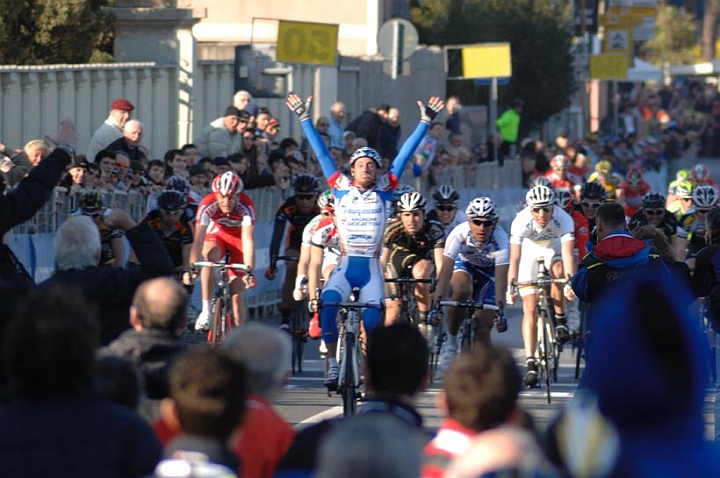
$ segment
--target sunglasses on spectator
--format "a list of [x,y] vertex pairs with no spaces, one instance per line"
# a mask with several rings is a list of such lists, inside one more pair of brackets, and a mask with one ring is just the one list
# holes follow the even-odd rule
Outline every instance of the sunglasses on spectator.
[[315,198],[315,196],[313,195],[299,194],[301,195],[296,195],[295,197],[300,200],[311,200]]
[[663,215],[665,212],[665,210],[663,209],[658,209],[654,210],[644,210],[644,212],[648,215],[655,216],[659,215]]
[[600,202],[590,202],[584,201],[580,204],[582,204],[582,206],[592,208],[599,208],[601,204]]
[[531,209],[533,213],[548,212],[552,211],[550,206],[546,206],[544,207],[534,207]]
[[445,212],[448,212],[456,210],[456,207],[454,206],[447,206],[440,205],[436,206],[436,208],[437,210]]
[[491,220],[474,219],[471,221],[473,225],[480,226],[489,227],[495,225],[495,221]]

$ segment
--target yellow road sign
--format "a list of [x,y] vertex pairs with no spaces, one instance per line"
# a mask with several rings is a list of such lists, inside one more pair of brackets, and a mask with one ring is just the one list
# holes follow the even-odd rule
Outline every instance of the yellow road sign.
[[589,67],[590,78],[600,80],[622,80],[627,78],[628,61],[626,55],[610,54],[604,54],[600,55],[594,55],[590,56],[590,62]]
[[296,63],[303,63],[327,66],[336,66],[337,59],[338,25],[306,22],[296,22],[279,20],[276,56],[277,61]]
[[490,44],[483,44],[473,45],[462,48],[463,77],[468,78],[490,78],[509,77],[512,75],[510,43],[492,43]]

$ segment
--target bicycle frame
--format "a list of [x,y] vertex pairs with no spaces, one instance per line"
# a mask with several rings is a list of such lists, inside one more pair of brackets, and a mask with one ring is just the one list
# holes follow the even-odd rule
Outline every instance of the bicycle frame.
[[228,271],[232,269],[237,271],[250,272],[250,268],[244,264],[222,262],[200,261],[192,264],[194,268],[210,267],[218,270],[218,275],[212,301],[211,314],[213,320],[211,328],[208,332],[208,342],[214,347],[223,341],[228,331],[232,329],[233,319],[233,315]]
[[360,338],[360,331],[361,309],[372,308],[383,309],[382,304],[358,303],[359,289],[355,286],[347,302],[329,302],[321,303],[321,307],[338,307],[338,327],[339,335],[337,351],[337,359],[340,370],[338,381],[338,391],[343,399],[343,412],[345,416],[356,414],[357,398],[359,389],[362,358],[362,344]]
[[461,350],[471,350],[475,342],[476,324],[476,311],[481,310],[490,310],[497,311],[501,309],[498,306],[486,304],[478,303],[472,300],[463,301],[443,300],[438,302],[439,306],[443,307],[459,307],[465,309],[465,316],[459,331],[460,339],[460,344]]
[[[292,374],[298,373],[302,373],[302,363],[304,352],[304,346],[307,340],[307,335],[309,323],[309,313],[307,299],[299,301],[293,301],[293,305],[290,312],[290,320],[289,329],[292,339],[292,349],[291,360]],[[298,262],[299,256],[277,256],[275,260]]]
[[417,300],[415,294],[415,284],[431,284],[431,291],[434,287],[434,279],[419,279],[403,277],[397,278],[386,278],[384,283],[394,283],[398,284],[400,295],[396,298],[401,300],[401,310],[399,318],[401,322],[418,325],[418,318],[419,310],[417,306]]
[[540,373],[544,375],[546,386],[547,403],[551,404],[551,384],[550,369],[552,365],[552,379],[557,383],[557,371],[559,364],[559,356],[560,350],[556,341],[554,327],[552,323],[548,288],[554,284],[566,284],[568,280],[551,278],[543,256],[538,256],[536,260],[538,264],[537,279],[516,284],[521,287],[527,285],[536,287],[537,319],[536,323],[537,331],[537,344],[535,356],[540,365]]

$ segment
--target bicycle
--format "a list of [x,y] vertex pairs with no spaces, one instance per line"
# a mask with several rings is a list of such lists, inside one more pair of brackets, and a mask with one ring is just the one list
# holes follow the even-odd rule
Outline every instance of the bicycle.
[[[293,306],[291,307],[289,319],[289,329],[292,340],[292,347],[291,360],[292,374],[298,373],[302,373],[302,362],[304,354],[304,349],[307,338],[309,323],[309,312],[307,299],[299,301],[293,300]],[[300,257],[294,256],[278,256],[275,261],[289,261],[298,262]]]
[[549,295],[548,288],[554,284],[567,284],[567,279],[555,279],[551,277],[545,265],[545,260],[543,256],[539,256],[536,260],[538,264],[538,271],[536,279],[517,283],[516,286],[533,286],[537,288],[537,345],[535,357],[539,366],[540,382],[544,379],[546,385],[547,403],[551,404],[551,372],[553,381],[557,382],[557,373],[559,366],[559,356],[562,348],[556,341]]
[[[465,316],[458,333],[460,340],[461,350],[467,350],[471,349],[476,340],[476,312],[479,310],[494,310],[497,312],[496,317],[498,320],[504,320],[504,304],[502,303],[498,306],[487,304],[477,303],[472,300],[459,301],[453,300],[442,300],[437,302],[434,310],[429,317],[428,324],[428,341],[430,349],[429,358],[430,381],[433,383],[439,361],[440,353],[443,344],[447,337],[447,333],[444,327],[445,323],[440,312],[441,307],[460,307],[465,309]],[[481,297],[484,297],[488,287],[494,287],[494,283],[488,283],[481,292]],[[434,320],[435,317],[440,317],[438,321]]]
[[374,308],[382,310],[383,306],[378,304],[361,303],[357,301],[359,296],[359,287],[353,287],[351,294],[347,301],[337,302],[325,302],[319,301],[319,307],[338,307],[338,327],[339,335],[337,351],[337,360],[340,369],[337,392],[342,396],[344,416],[355,415],[360,384],[360,375],[362,360],[362,345],[360,337],[360,309]]
[[414,288],[416,284],[430,284],[431,292],[434,288],[435,284],[435,278],[425,279],[417,279],[410,277],[400,277],[396,278],[385,278],[385,283],[397,283],[399,288],[399,293],[396,298],[401,300],[401,309],[398,322],[412,324],[417,326],[421,325],[418,321],[419,312]]
[[211,327],[207,334],[207,341],[213,347],[223,342],[227,334],[233,328],[233,314],[228,271],[231,270],[248,273],[252,270],[246,265],[237,263],[228,263],[230,254],[226,254],[224,260],[218,262],[206,261],[199,261],[192,264],[193,268],[197,269],[207,267],[217,269],[219,273],[217,279],[216,285],[211,304],[211,316],[212,318]]

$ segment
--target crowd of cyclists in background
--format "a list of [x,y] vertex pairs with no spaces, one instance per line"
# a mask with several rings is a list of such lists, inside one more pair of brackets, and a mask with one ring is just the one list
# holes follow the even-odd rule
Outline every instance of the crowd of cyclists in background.
[[[282,290],[280,328],[288,331],[290,310],[295,301],[338,303],[347,299],[353,286],[360,288],[359,302],[382,306],[364,310],[363,323],[368,335],[399,321],[401,305],[397,288],[384,282],[386,278],[434,279],[413,285],[418,309],[413,322],[425,338],[428,327],[443,324],[447,335],[440,354],[439,375],[457,381],[458,333],[463,312],[456,305],[440,311],[439,300],[470,301],[494,307],[476,313],[476,339],[490,348],[491,329],[504,332],[509,326],[501,310],[522,300],[522,332],[526,362],[524,385],[538,387],[536,288],[525,284],[537,276],[539,255],[552,277],[567,281],[552,287],[556,341],[562,345],[581,333],[577,297],[589,303],[588,269],[597,265],[622,268],[632,259],[665,261],[672,277],[692,287],[696,261],[710,243],[708,216],[717,215],[720,190],[703,163],[679,172],[666,189],[659,190],[642,179],[645,173],[674,158],[673,148],[687,148],[680,131],[685,125],[671,124],[657,111],[663,95],[637,95],[651,112],[646,135],[629,119],[623,119],[622,140],[603,130],[578,141],[560,135],[552,146],[525,140],[518,150],[527,192],[514,217],[501,218],[492,191],[462,203],[460,191],[450,184],[434,184],[426,194],[400,182],[404,175],[427,178],[432,184],[433,170],[490,161],[493,144],[465,146],[452,118],[444,124],[435,120],[446,104],[437,96],[419,104],[420,118],[412,134],[399,145],[399,111],[384,104],[362,113],[351,129],[343,129],[344,105],[334,104],[329,118],[310,119],[311,99],[289,94],[286,105],[301,121],[304,145],[291,138],[279,139],[280,123],[267,109],[255,105],[247,92],[239,91],[224,114],[201,131],[194,143],[166,151],[163,160],[149,158],[142,146],[142,123],[131,119],[133,105],[125,98],[113,101],[109,117],[90,142],[93,157],[74,157],[59,183],[78,199],[72,216],[90,217],[100,236],[98,264],[120,267],[144,262],[131,249],[127,258],[121,236],[129,230],[150,227],[166,249],[181,288],[172,290],[174,314],[187,307],[187,296],[198,278],[201,289],[201,309],[188,328],[173,321],[171,335],[209,329],[214,281],[211,269],[197,270],[192,264],[201,260],[216,262],[225,259],[248,266],[248,272],[231,272],[230,286],[235,327],[246,324],[245,291],[257,286],[254,230],[258,220],[255,205],[245,190],[273,186],[292,192],[276,211],[265,279],[276,280],[279,260],[286,258]],[[12,189],[47,157],[58,154],[41,140],[16,151],[0,145],[7,158],[0,163],[4,181]],[[316,308],[307,335],[321,340],[330,360],[324,385],[334,391],[338,382],[336,306]],[[231,374],[226,355],[204,356],[197,351],[197,371],[181,360],[169,379],[169,393],[181,408],[186,386],[183,377],[223,370],[228,384],[244,380]],[[104,202],[108,190],[134,191],[147,198],[145,214],[137,224]],[[141,288],[133,303],[127,327],[141,333],[144,318],[154,317]],[[615,234],[623,244],[636,235],[626,258],[598,243]],[[164,417],[173,434],[191,422],[176,424],[178,411]],[[226,439],[239,424],[231,420],[217,436]],[[488,348],[486,360],[503,362],[502,352]],[[49,141],[58,149],[72,153],[65,141]],[[224,464],[237,471],[240,465],[225,455]],[[502,219],[511,224],[508,232],[499,224]],[[655,132],[654,119],[665,127]],[[116,337],[102,337],[109,345]],[[257,397],[265,406],[270,399]]]

